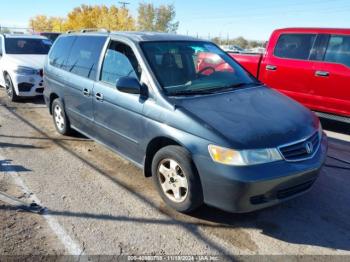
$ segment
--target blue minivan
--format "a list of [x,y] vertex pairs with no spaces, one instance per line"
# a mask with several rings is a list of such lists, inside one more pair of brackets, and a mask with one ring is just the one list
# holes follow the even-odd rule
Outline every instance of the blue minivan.
[[317,178],[326,157],[327,139],[315,114],[298,103],[262,84],[246,71],[232,58],[211,42],[185,36],[158,33],[120,32],[89,32],[83,31],[61,35],[53,45],[44,69],[45,90],[44,97],[58,132],[66,136],[73,129],[103,144],[143,169],[145,177],[153,177],[157,189],[165,202],[179,212],[189,212],[205,204],[231,212],[248,212],[273,205],[300,195],[309,190]]

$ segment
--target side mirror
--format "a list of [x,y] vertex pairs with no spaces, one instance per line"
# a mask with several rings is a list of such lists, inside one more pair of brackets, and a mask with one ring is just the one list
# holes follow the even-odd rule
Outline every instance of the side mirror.
[[118,79],[116,84],[116,88],[121,92],[133,94],[140,94],[141,92],[141,85],[139,81],[136,78],[132,77],[122,77]]

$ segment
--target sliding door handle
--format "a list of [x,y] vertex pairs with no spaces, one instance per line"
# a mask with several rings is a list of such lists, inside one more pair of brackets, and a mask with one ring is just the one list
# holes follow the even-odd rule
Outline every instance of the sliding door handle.
[[90,92],[89,89],[85,88],[83,90],[83,95],[86,96],[90,96]]
[[103,100],[103,94],[99,93],[96,93],[95,96],[96,100],[100,101],[101,103]]
[[277,70],[277,66],[271,65],[267,65],[266,68],[266,70],[272,71],[276,71]]
[[323,71],[316,71],[315,74],[315,76],[320,77],[328,77],[330,75],[329,72]]

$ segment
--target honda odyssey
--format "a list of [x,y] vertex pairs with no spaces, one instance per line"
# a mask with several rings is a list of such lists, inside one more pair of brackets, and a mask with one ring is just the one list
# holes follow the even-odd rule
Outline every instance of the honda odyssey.
[[143,169],[145,177],[153,177],[157,189],[165,202],[179,212],[189,212],[205,204],[231,212],[248,212],[276,204],[302,194],[310,189],[317,178],[326,156],[327,139],[315,114],[293,100],[265,86],[259,82],[228,55],[213,43],[185,36],[157,33],[119,32],[87,32],[83,31],[61,35],[53,45],[44,69],[45,90],[44,97],[58,132],[66,136],[73,129],[103,144]]

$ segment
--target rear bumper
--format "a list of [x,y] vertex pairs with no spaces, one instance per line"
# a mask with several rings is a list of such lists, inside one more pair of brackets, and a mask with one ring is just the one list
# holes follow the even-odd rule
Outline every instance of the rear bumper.
[[320,147],[314,157],[305,161],[295,162],[280,161],[266,164],[247,167],[235,167],[216,164],[210,159],[202,157],[194,159],[200,175],[203,188],[204,200],[206,204],[231,212],[240,213],[250,212],[256,210],[268,207],[282,202],[300,195],[308,191],[316,180],[320,170],[326,158],[327,148],[327,138],[325,134],[322,139]]

